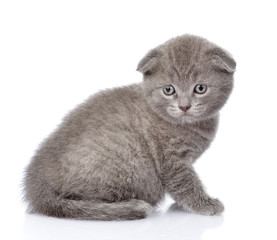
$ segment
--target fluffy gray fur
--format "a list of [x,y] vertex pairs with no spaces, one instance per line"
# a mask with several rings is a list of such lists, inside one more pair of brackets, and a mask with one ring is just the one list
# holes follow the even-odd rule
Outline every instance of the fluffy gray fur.
[[[219,112],[231,93],[236,63],[227,51],[202,38],[189,35],[184,35],[172,39],[152,50],[138,63],[138,70],[145,76],[142,83],[104,91],[94,95],[67,115],[60,127],[43,142],[27,168],[24,183],[25,200],[28,204],[30,211],[51,216],[66,218],[103,220],[115,220],[138,219],[146,217],[163,197],[166,191],[176,200],[175,206],[192,212],[208,215],[220,214],[224,209],[222,202],[208,196],[192,165],[199,156],[207,149],[214,138],[217,129]],[[207,86],[206,92],[200,95],[194,91],[195,86],[200,84]],[[170,96],[164,93],[165,86],[173,86],[176,92]]]

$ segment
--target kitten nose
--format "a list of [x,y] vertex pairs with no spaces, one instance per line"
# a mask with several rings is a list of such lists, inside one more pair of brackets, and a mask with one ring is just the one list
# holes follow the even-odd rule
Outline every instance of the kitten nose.
[[187,106],[179,106],[180,109],[185,112],[189,110],[191,107],[191,105]]

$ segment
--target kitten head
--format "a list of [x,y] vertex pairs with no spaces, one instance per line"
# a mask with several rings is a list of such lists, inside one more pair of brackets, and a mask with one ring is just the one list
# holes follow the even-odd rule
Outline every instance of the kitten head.
[[192,122],[207,119],[217,114],[228,98],[231,92],[233,85],[233,74],[235,71],[236,63],[229,53],[212,43],[202,38],[189,35],[184,35],[179,37],[172,39],[152,50],[139,62],[137,70],[143,73],[144,77],[143,87],[146,98],[150,106],[159,116],[168,121],[181,124],[187,122]]

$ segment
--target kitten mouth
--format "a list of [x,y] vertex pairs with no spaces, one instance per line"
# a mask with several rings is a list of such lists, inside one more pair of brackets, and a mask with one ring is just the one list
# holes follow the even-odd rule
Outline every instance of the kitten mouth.
[[182,112],[178,117],[181,119],[188,119],[193,117],[193,115],[191,113],[187,112]]
[[185,112],[183,113],[182,113],[181,117],[192,117],[192,114]]
[[167,111],[172,117],[177,118],[186,119],[184,118],[189,118],[193,117],[193,113],[189,111],[181,111],[178,109],[174,108],[171,108],[167,109]]
[[182,111],[181,116],[192,116],[191,112],[187,111]]

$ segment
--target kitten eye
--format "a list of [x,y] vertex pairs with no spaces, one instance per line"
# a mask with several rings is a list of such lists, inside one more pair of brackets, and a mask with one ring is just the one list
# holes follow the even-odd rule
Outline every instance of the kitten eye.
[[201,84],[197,85],[196,85],[194,89],[194,92],[198,94],[204,94],[207,90],[207,85]]
[[173,86],[172,85],[168,85],[164,87],[163,90],[164,94],[167,95],[173,95],[175,92],[175,90]]

